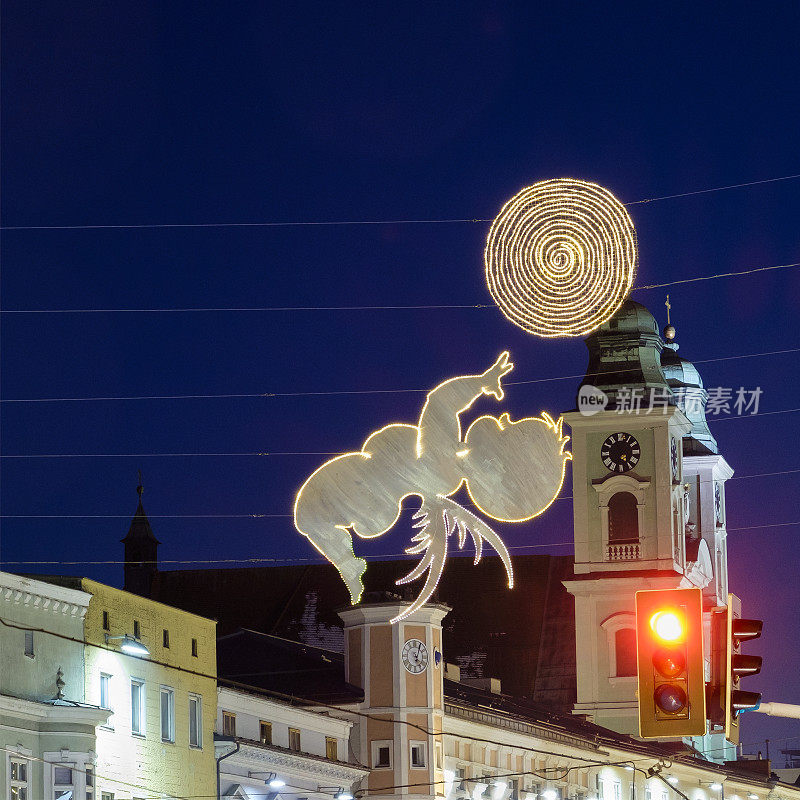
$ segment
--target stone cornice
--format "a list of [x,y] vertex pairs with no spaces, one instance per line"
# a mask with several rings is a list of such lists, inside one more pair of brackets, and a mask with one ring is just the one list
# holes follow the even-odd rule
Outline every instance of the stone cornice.
[[49,703],[33,701],[0,694],[0,712],[30,720],[45,722],[87,724],[93,728],[106,722],[112,712],[95,706],[79,705],[58,705]]
[[5,602],[72,618],[83,619],[86,614],[91,595],[82,591],[55,585],[0,571],[0,598]]
[[291,751],[249,740],[240,738],[236,740],[242,745],[240,751],[226,760],[233,764],[237,763],[244,767],[252,767],[254,763],[269,767],[269,771],[282,772],[290,772],[307,775],[316,775],[322,780],[352,783],[368,774],[368,769],[306,753]]

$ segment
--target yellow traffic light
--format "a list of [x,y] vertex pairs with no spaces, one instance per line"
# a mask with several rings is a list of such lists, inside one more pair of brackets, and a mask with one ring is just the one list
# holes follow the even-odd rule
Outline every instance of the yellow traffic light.
[[643,738],[668,738],[704,734],[706,729],[705,689],[703,655],[702,596],[701,589],[681,589],[640,591],[636,593],[637,645],[637,667],[639,694],[639,712],[640,734]]

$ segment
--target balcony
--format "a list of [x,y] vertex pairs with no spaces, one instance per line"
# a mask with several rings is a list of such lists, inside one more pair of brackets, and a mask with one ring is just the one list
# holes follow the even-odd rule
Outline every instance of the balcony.
[[624,543],[612,544],[607,546],[606,557],[606,561],[631,561],[640,559],[640,544],[637,542]]

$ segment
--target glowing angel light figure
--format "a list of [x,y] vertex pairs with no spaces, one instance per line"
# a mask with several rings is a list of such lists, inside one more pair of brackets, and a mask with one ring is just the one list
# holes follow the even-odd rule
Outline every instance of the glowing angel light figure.
[[509,415],[480,417],[473,422],[463,436],[460,417],[481,395],[491,395],[499,402],[504,396],[501,379],[514,368],[506,351],[482,374],[456,377],[441,383],[428,394],[417,425],[394,423],[371,434],[358,452],[345,453],[321,465],[304,483],[295,499],[294,518],[297,529],[339,570],[354,604],[361,598],[366,562],[353,553],[352,532],[362,538],[374,538],[388,531],[398,520],[404,498],[417,494],[422,502],[414,516],[417,530],[406,553],[422,556],[419,564],[397,584],[405,584],[428,574],[417,598],[394,622],[415,612],[430,598],[441,576],[447,556],[449,536],[456,534],[459,548],[464,547],[468,533],[475,544],[475,564],[480,561],[484,541],[496,550],[506,569],[509,588],[513,587],[513,571],[508,551],[501,539],[481,518],[449,498],[465,483],[473,503],[486,515],[502,522],[521,522],[539,515],[555,500],[562,486],[566,462],[572,455],[564,450],[569,437],[562,436],[562,420],[555,421],[547,414],[513,422]]

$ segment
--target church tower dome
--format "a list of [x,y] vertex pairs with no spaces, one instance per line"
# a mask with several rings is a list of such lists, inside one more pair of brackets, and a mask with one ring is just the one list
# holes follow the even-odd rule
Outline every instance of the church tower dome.
[[[673,341],[669,341],[665,345],[661,355],[662,370],[678,406],[692,423],[691,432],[683,438],[683,450],[685,455],[699,455],[714,454],[718,452],[717,442],[709,430],[706,418],[706,405],[709,398],[698,370],[692,363],[677,354],[679,345]],[[673,327],[671,336],[675,335]]]
[[589,362],[581,387],[591,385],[601,390],[607,395],[609,402],[606,408],[610,410],[617,407],[623,391],[635,393],[646,406],[655,393],[661,402],[674,405],[669,387],[661,367],[661,354],[664,347],[657,322],[649,310],[638,302],[628,299],[613,316],[587,337],[585,341],[589,354]]

